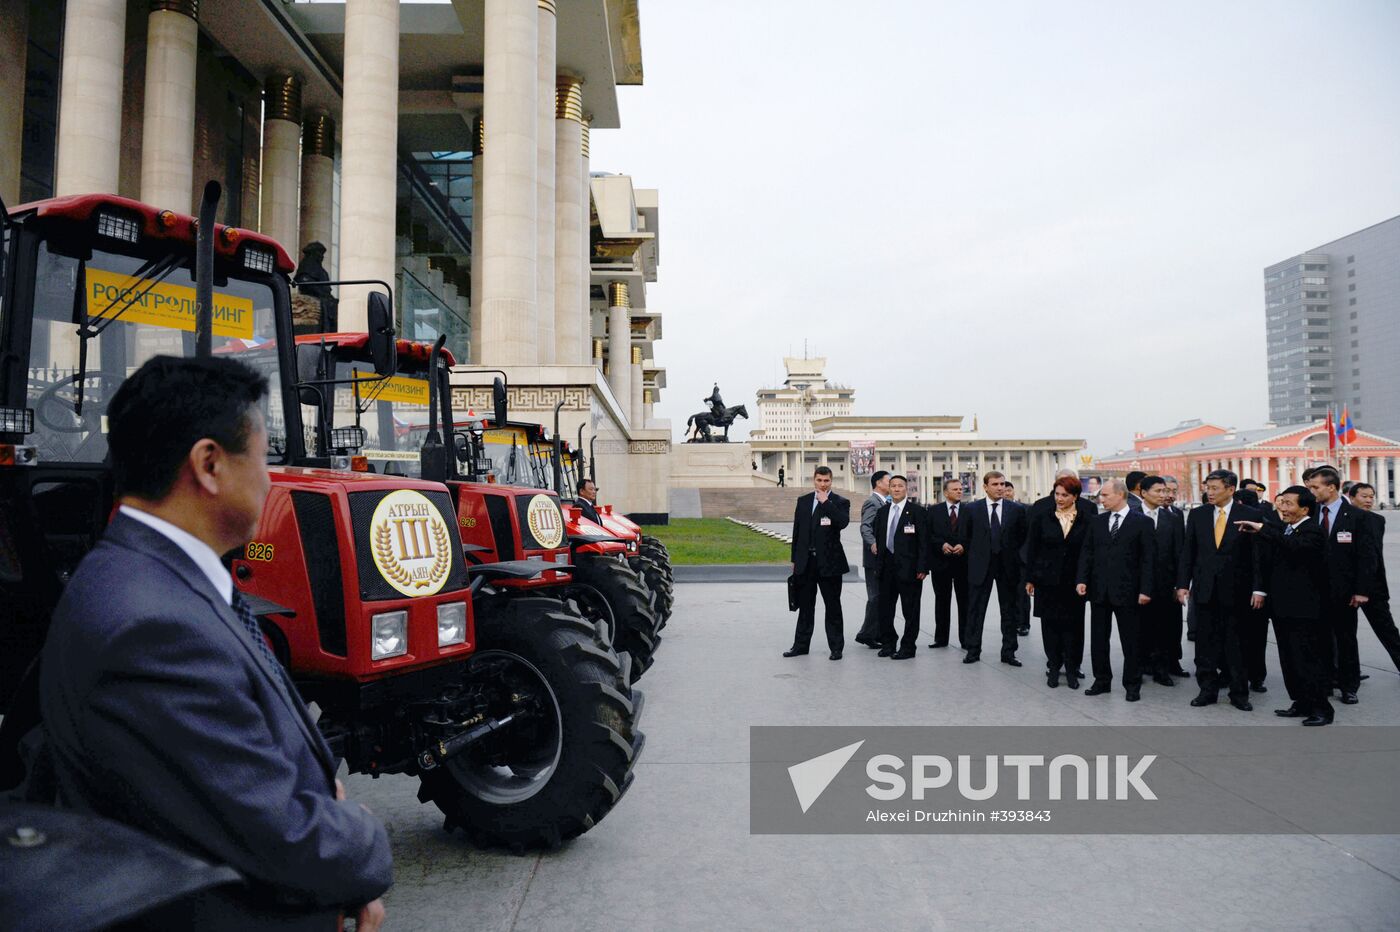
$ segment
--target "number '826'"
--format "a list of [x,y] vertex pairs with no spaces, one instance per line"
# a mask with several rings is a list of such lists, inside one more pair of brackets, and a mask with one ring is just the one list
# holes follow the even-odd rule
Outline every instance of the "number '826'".
[[253,541],[248,544],[246,550],[246,559],[252,561],[271,562],[274,557],[274,544]]

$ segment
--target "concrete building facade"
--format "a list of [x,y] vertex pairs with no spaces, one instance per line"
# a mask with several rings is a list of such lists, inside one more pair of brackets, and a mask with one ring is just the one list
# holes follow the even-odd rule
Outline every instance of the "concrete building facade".
[[813,439],[811,420],[819,418],[850,416],[854,409],[854,389],[827,381],[825,375],[826,357],[802,358],[789,357],[784,359],[786,375],[782,386],[758,389],[756,406],[758,424],[749,436],[765,440],[795,440],[800,438]]
[[[618,87],[643,83],[637,0],[503,0],[306,2],[298,0],[0,0],[0,196],[10,205],[64,194],[115,193],[188,214],[211,177],[224,185],[219,221],[274,235],[295,258],[314,241],[325,245],[331,278],[383,280],[393,288],[398,331],[411,339],[431,340],[442,334],[462,366],[454,376],[466,402],[494,368],[509,378],[514,416],[551,424],[558,401],[565,435],[597,439],[599,481],[626,512],[664,518],[670,430],[650,417],[666,376],[654,360],[661,315],[646,305],[646,285],[657,276],[658,195],[623,176],[590,173],[589,132],[620,127]],[[340,288],[340,330],[364,329],[363,286]]]
[[1400,355],[1400,217],[1395,217],[1270,266],[1264,270],[1270,421],[1283,426],[1306,424],[1325,418],[1328,407],[1348,408],[1355,421],[1380,434],[1400,437],[1400,368],[1393,364]]

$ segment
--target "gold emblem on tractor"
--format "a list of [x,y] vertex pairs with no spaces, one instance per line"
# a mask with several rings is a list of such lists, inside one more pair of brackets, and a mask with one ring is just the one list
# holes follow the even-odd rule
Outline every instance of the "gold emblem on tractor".
[[527,523],[532,534],[543,549],[553,549],[559,547],[563,541],[564,531],[560,510],[551,497],[539,493],[531,499],[527,509]]
[[432,595],[441,590],[446,581],[452,565],[451,541],[447,526],[430,500],[420,493],[412,490],[397,490],[387,495],[377,506],[371,521],[371,547],[374,563],[383,578],[397,591],[407,596]]

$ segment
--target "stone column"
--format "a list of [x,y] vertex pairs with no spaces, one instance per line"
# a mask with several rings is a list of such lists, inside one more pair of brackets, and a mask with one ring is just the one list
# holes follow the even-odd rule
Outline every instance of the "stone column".
[[[345,9],[341,166],[340,277],[347,279],[378,279],[394,285],[396,274],[396,212],[399,0],[346,0]],[[366,329],[366,294],[373,286],[352,286],[340,289],[339,327],[347,332]]]
[[198,0],[151,0],[148,27],[141,161],[141,199],[150,205],[190,214],[194,199],[193,167],[196,66],[198,43]]
[[299,261],[300,227],[299,223],[301,158],[302,82],[297,76],[284,73],[269,75],[265,83],[263,142],[261,158],[262,176],[259,231],[280,243],[295,260]]
[[[483,171],[482,278],[483,358],[494,365],[534,365],[538,360],[537,201],[538,131],[539,127],[537,62],[539,11],[535,0],[485,0],[484,116],[490,121],[493,154]],[[627,378],[626,350],[613,358],[613,368]],[[629,395],[622,392],[618,400],[625,406]]]
[[630,350],[631,367],[630,380],[630,421],[633,429],[640,429],[645,426],[644,399],[642,356],[643,352],[641,346],[632,346]]
[[604,370],[604,340],[600,339],[591,339],[592,353],[592,363],[600,372]]
[[537,0],[538,8],[537,98],[536,102],[538,113],[536,183],[537,205],[536,229],[537,241],[536,293],[538,324],[537,350],[539,364],[546,365],[556,362],[556,286],[555,249],[556,227],[555,209],[556,193],[556,40],[557,20],[554,0]]
[[646,387],[643,391],[643,409],[642,428],[649,427],[654,415],[654,390]]
[[554,100],[555,175],[554,204],[554,303],[555,363],[567,365],[586,363],[588,359],[588,264],[586,250],[589,219],[588,188],[581,168],[583,127],[581,81],[568,75],[557,78]]
[[484,156],[484,121],[479,114],[473,126],[472,191],[473,195],[471,224],[472,246],[470,261],[470,349],[469,361],[476,365],[483,365],[482,342],[484,337],[482,315],[482,257],[483,243],[481,235],[482,219]]
[[1377,497],[1379,501],[1387,504],[1391,502],[1392,489],[1390,483],[1390,458],[1382,457],[1379,461],[1379,470],[1377,490]]
[[631,387],[630,344],[630,297],[627,282],[613,281],[608,284],[608,345],[607,349],[608,367],[607,379],[619,406],[630,414]]
[[581,148],[580,173],[582,180],[582,221],[579,232],[580,240],[579,253],[582,257],[584,297],[582,310],[583,316],[581,327],[586,339],[592,329],[591,298],[591,216],[592,210],[590,168],[590,137],[591,115],[585,114],[581,122]]
[[[335,120],[325,113],[319,112],[308,115],[304,120],[302,134],[301,196],[300,209],[300,247],[304,248],[312,242],[320,242],[329,252],[333,235],[334,165],[335,149]],[[335,271],[328,268],[328,272],[335,278]]]
[[22,151],[28,28],[28,0],[0,0],[0,196],[7,205],[14,206],[20,202],[20,179]]
[[66,5],[55,182],[55,194],[114,193],[118,190],[125,38],[126,0],[69,0]]

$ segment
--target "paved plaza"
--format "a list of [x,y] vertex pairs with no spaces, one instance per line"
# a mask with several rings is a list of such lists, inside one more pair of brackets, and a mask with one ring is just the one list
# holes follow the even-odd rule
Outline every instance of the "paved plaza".
[[[1393,836],[751,836],[748,831],[749,725],[1006,725],[1251,724],[1298,728],[1270,711],[1287,704],[1271,643],[1269,693],[1254,697],[1256,712],[1240,713],[1224,703],[1198,711],[1186,705],[1196,690],[1186,682],[1172,689],[1146,683],[1139,704],[1124,703],[1121,688],[1099,698],[1045,686],[1038,633],[1023,641],[1021,670],[990,662],[963,666],[960,651],[920,649],[913,662],[890,663],[854,643],[836,664],[819,649],[804,658],[783,659],[793,629],[781,583],[681,584],[656,666],[643,679],[647,743],[628,797],[595,829],[554,853],[519,855],[473,849],[460,835],[445,835],[435,808],[416,803],[414,779],[351,777],[348,790],[387,819],[396,857],[396,885],[387,898],[391,929],[571,929],[979,928],[1174,929],[1236,927],[1266,929],[1394,929],[1400,901],[1400,838]],[[1400,723],[1400,681],[1362,620],[1363,684],[1359,706],[1337,706],[1337,726]],[[847,584],[844,599],[848,640],[859,623],[863,587]],[[1386,552],[1391,578],[1400,578],[1400,546]]]

